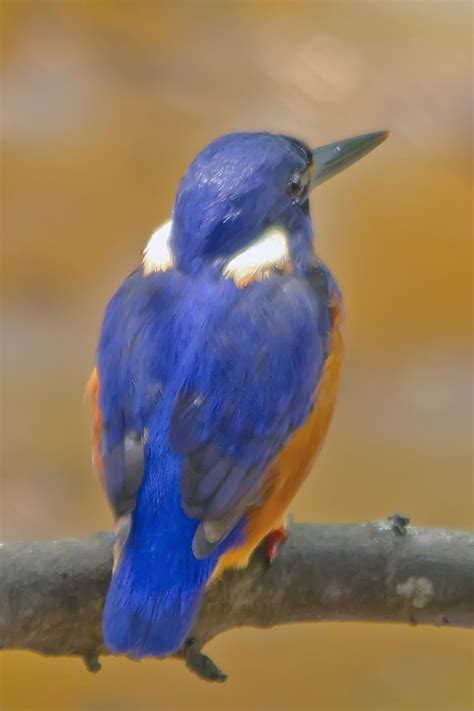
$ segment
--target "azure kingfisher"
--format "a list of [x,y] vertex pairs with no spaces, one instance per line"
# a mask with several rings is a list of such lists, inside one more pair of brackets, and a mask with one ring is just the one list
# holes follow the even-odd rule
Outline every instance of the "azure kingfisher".
[[89,384],[93,407],[94,460],[116,521],[114,569],[105,604],[103,627],[105,644],[113,652],[136,658],[168,655],[180,649],[189,636],[207,585],[229,567],[245,567],[253,550],[265,539],[270,562],[286,535],[286,510],[313,464],[332,417],[341,366],[341,294],[333,275],[315,253],[308,197],[311,190],[379,145],[388,134],[376,132],[339,141],[312,150],[298,139],[263,132],[226,134],[207,145],[191,163],[178,187],[171,219],[153,233],[144,251],[143,263],[126,278],[107,306],[98,344],[96,362]]

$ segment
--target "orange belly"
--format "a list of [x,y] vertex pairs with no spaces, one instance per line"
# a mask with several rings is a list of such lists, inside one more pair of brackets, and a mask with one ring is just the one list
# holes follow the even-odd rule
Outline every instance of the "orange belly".
[[302,427],[295,432],[289,442],[270,467],[275,473],[268,493],[263,504],[250,510],[245,537],[245,542],[242,546],[230,550],[221,557],[213,577],[218,577],[226,567],[245,567],[253,551],[268,533],[283,524],[288,507],[302,483],[310,471],[322,444],[330,423],[335,405],[340,376],[342,356],[342,339],[340,331],[341,311],[338,303],[333,303],[331,309],[333,326],[331,335],[329,354],[325,361],[316,393],[314,409]]

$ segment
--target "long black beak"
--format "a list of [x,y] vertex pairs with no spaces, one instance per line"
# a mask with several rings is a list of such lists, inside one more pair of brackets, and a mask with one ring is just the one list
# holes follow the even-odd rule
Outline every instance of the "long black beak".
[[389,135],[387,131],[378,131],[345,139],[316,148],[313,152],[313,156],[315,168],[311,178],[310,185],[311,189],[322,183],[339,172],[348,167],[371,151],[384,141]]

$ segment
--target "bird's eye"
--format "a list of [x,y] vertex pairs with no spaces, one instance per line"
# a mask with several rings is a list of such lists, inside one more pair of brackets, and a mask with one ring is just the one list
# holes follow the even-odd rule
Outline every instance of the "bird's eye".
[[302,203],[306,199],[308,191],[309,177],[306,173],[302,173],[295,170],[290,174],[288,182],[288,192],[293,202],[298,203]]

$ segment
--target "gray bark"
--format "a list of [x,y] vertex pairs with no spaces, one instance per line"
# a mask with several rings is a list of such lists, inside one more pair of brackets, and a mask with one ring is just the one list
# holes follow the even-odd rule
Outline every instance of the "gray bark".
[[[190,640],[179,654],[193,671],[207,679],[221,681],[226,677],[201,651],[204,644],[217,635],[234,627],[249,626],[265,628],[280,624],[309,621],[350,620],[471,627],[474,621],[474,534],[470,532],[411,527],[403,517],[395,516],[388,522],[377,521],[362,525],[310,524],[293,525],[288,540],[281,548],[275,561],[269,569],[261,550],[256,552],[246,570],[228,572],[208,590]],[[9,649],[27,649],[51,655],[80,655],[92,671],[99,670],[98,656],[105,653],[101,632],[101,614],[111,572],[113,536],[108,533],[98,533],[81,538],[50,541],[0,543],[0,646]]]

